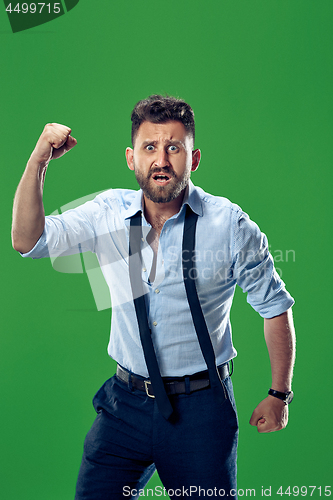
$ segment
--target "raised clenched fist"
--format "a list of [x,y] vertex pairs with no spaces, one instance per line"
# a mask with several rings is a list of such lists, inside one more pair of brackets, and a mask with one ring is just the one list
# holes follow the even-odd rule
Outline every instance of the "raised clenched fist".
[[71,136],[71,130],[69,127],[55,123],[51,123],[46,125],[41,135],[31,156],[31,159],[39,163],[49,162],[51,159],[55,159],[60,157],[75,146],[77,143],[76,139]]

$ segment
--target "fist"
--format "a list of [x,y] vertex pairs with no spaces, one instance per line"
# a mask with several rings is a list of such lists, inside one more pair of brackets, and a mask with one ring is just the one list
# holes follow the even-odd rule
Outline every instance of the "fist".
[[71,136],[71,130],[69,127],[55,123],[51,123],[46,125],[41,135],[31,156],[36,161],[40,163],[44,162],[48,163],[51,159],[55,159],[60,157],[75,146],[77,143],[76,139]]
[[286,427],[288,420],[288,406],[282,401],[272,396],[269,396],[265,399],[257,406],[252,415],[249,423],[254,426],[257,426],[257,430],[261,433],[278,431]]

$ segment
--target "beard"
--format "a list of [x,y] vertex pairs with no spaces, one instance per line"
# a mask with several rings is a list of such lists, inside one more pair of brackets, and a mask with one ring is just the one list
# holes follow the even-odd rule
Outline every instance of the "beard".
[[[137,181],[145,196],[154,203],[167,203],[177,198],[184,190],[187,186],[190,178],[191,172],[190,168],[185,169],[181,176],[177,176],[172,167],[155,168],[151,168],[147,175],[145,175],[138,169],[134,166],[134,170]],[[165,186],[154,185],[152,181],[152,176],[158,172],[163,172],[170,176],[170,182]]]

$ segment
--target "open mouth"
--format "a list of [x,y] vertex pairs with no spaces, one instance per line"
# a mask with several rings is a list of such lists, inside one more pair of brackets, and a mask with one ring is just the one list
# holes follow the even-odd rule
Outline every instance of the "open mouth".
[[168,174],[162,173],[154,173],[152,177],[155,182],[159,184],[165,184],[169,182],[171,178],[172,177]]

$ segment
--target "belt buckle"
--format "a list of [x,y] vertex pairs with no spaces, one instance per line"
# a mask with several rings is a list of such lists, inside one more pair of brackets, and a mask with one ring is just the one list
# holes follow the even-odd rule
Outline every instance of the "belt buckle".
[[148,384],[149,385],[151,385],[151,381],[147,380],[144,380],[144,384],[146,393],[148,397],[153,398],[155,398],[155,395],[151,395],[149,392]]

